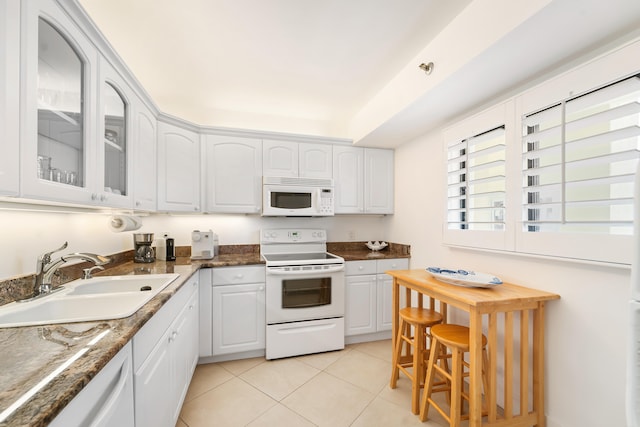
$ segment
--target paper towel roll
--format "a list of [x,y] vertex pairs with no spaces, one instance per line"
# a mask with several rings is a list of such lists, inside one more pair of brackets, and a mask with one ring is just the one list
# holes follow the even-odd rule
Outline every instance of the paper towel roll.
[[135,230],[139,229],[142,225],[141,219],[137,217],[122,215],[117,215],[111,217],[109,225],[113,232],[122,232]]

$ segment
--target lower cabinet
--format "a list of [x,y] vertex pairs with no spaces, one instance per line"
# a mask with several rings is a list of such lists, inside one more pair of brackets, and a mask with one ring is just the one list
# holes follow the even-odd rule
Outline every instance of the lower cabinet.
[[212,269],[212,356],[265,349],[266,320],[265,315],[265,270],[263,266],[244,266],[240,267],[216,268]]
[[194,275],[154,316],[136,335],[133,340],[134,352],[135,426],[175,426],[183,402],[198,358],[198,275]]
[[346,291],[345,302],[345,335],[350,336],[390,331],[392,327],[392,278],[383,272],[390,270],[396,270],[409,269],[409,259],[405,258],[396,259],[353,261],[346,262],[345,287]]
[[51,427],[89,426],[94,427],[134,427],[134,410],[132,364],[132,347],[129,342],[112,359],[49,425]]

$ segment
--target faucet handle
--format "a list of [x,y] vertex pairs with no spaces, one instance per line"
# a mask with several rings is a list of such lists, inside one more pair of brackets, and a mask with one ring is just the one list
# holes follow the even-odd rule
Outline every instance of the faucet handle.
[[105,268],[101,265],[95,265],[89,268],[83,269],[83,279],[88,279],[92,278],[92,274],[94,270],[104,270]]
[[63,245],[59,248],[49,252],[43,254],[40,258],[49,262],[52,254],[56,252],[58,252],[67,248],[68,244],[69,243],[65,241]]

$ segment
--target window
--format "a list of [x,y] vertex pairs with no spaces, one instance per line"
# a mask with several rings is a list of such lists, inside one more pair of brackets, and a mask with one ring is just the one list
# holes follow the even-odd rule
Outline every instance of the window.
[[447,225],[449,229],[496,231],[502,231],[505,227],[505,159],[506,148],[505,125],[500,126],[459,141],[453,140],[448,149],[448,212]]
[[636,171],[640,162],[640,76],[637,59],[640,55],[639,39],[524,91],[504,102],[457,123],[443,131],[447,171],[446,194],[446,211],[443,240],[446,245],[511,252],[530,255],[630,265],[633,252],[634,214],[635,190]]
[[640,74],[567,100],[542,111],[526,115],[523,120],[523,136],[522,140],[523,156],[523,230],[527,232],[558,232],[633,235],[633,185],[640,146]]
[[[511,101],[498,105],[456,124],[444,131],[444,146],[447,159],[447,179],[446,220],[444,226],[444,242],[451,245],[471,247],[479,247],[502,250],[513,248],[513,227],[508,227],[507,178],[507,141],[513,139],[514,129],[513,125],[514,105]],[[511,122],[507,127],[507,117],[512,117]]]

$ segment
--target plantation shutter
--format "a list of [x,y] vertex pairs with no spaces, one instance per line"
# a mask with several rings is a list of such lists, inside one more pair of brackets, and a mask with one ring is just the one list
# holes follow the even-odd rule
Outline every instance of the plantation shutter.
[[448,177],[447,218],[447,225],[449,230],[467,230],[500,231],[505,229],[505,199],[506,185],[505,180],[506,168],[505,163],[506,149],[505,126],[503,125],[465,139],[453,141],[448,144],[447,169]]
[[578,233],[633,234],[633,182],[639,156],[640,142],[640,75],[636,75],[524,117],[522,145],[523,153],[523,230],[529,232],[544,232],[549,231]]

